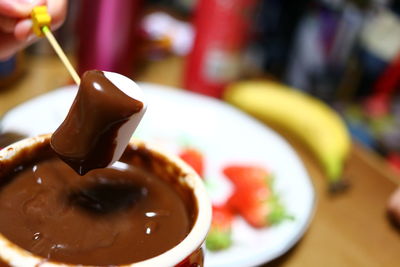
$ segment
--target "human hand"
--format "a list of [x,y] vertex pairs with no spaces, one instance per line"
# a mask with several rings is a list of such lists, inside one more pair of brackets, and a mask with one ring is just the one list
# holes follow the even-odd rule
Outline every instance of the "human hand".
[[33,7],[40,5],[47,5],[49,13],[52,19],[51,29],[56,30],[64,21],[66,12],[67,0],[0,0],[0,60],[6,59],[11,56],[16,52],[34,42],[38,38],[33,34],[32,27],[32,23],[30,16]]
[[392,220],[396,225],[400,226],[400,186],[398,189],[393,192],[389,199],[387,208],[388,210],[388,212]]

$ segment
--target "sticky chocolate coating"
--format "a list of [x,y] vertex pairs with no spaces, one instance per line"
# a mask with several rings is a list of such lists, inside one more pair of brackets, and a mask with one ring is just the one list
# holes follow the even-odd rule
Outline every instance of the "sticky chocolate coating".
[[51,139],[51,145],[54,150],[59,156],[63,160],[75,170],[78,174],[83,175],[93,169],[106,167],[111,162],[115,150],[118,131],[123,124],[127,122],[132,115],[143,110],[143,103],[128,96],[124,93],[105,77],[103,71],[92,70],[84,73],[77,95],[65,120],[54,133]]

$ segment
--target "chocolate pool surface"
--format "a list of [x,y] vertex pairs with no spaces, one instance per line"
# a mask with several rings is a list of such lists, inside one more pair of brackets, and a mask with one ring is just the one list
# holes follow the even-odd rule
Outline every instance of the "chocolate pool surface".
[[158,255],[176,245],[185,238],[192,226],[193,216],[185,206],[185,202],[171,185],[146,170],[119,161],[113,168],[93,170],[82,177],[57,157],[51,157],[34,164],[27,165],[0,179],[7,182],[0,186],[0,232],[15,244],[33,253],[50,260],[75,264],[106,265],[115,265],[132,263]]

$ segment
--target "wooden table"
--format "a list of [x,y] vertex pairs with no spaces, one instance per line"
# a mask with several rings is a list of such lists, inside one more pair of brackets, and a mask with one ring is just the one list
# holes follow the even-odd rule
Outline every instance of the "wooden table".
[[[340,194],[332,195],[327,193],[326,186],[326,180],[318,165],[311,154],[294,138],[284,135],[297,151],[304,162],[314,183],[317,196],[316,211],[310,227],[299,243],[285,255],[274,261],[264,267],[278,266],[293,267],[301,266],[312,267],[350,267],[400,266],[400,233],[387,221],[385,206],[390,193],[396,188],[396,183],[400,182],[400,178],[396,176],[381,158],[357,144],[353,144],[348,162],[346,167],[345,176],[350,185],[348,190]],[[0,92],[0,115],[17,104],[35,96],[62,86],[71,81],[66,71],[57,58],[49,56],[40,58],[29,56],[26,60],[27,71],[20,81],[9,88]],[[180,87],[183,67],[182,59],[171,57],[159,62],[151,63],[137,75],[137,80]]]

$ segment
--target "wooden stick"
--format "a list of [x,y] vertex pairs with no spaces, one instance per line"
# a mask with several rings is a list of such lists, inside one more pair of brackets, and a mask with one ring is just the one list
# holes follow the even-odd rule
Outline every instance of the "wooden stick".
[[80,78],[79,76],[68,59],[64,52],[58,43],[54,36],[50,30],[47,26],[42,26],[42,31],[48,40],[59,57],[69,72],[76,84],[79,85],[80,83]]

